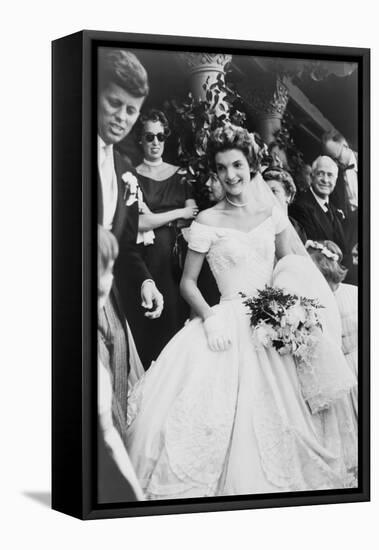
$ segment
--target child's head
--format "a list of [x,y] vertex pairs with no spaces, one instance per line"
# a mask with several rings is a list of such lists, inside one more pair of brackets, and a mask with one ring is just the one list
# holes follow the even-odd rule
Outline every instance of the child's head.
[[341,263],[343,256],[341,249],[333,242],[329,240],[322,241],[306,241],[306,248],[312,259],[326,279],[331,288],[335,288],[346,278],[347,270]]

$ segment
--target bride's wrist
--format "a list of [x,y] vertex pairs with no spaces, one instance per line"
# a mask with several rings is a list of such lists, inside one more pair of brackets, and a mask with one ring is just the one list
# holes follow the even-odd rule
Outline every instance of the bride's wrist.
[[211,309],[210,310],[204,313],[202,317],[203,322],[205,323],[210,318],[215,316],[215,312]]

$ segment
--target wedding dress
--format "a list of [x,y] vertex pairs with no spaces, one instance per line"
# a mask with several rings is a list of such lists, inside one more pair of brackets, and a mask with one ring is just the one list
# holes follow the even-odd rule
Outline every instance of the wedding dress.
[[[259,225],[246,233],[235,229],[212,227],[193,222],[189,235],[189,248],[206,254],[221,294],[221,303],[214,307],[216,314],[223,317],[231,331],[232,345],[227,351],[213,352],[208,347],[202,321],[198,318],[187,323],[166,346],[156,361],[136,385],[129,398],[128,452],[147,499],[162,499],[268,493],[342,488],[355,485],[354,471],[357,465],[356,436],[350,407],[345,404],[346,399],[343,394],[330,406],[320,412],[313,413],[303,396],[294,359],[289,355],[280,356],[273,348],[257,347],[253,340],[247,312],[238,292],[251,296],[267,284],[275,283],[275,235],[285,228],[288,220],[275,205],[270,215]],[[301,257],[299,274],[298,256],[283,258],[285,269],[281,269],[281,260],[276,266],[283,275],[296,271],[300,281],[309,281],[308,265],[311,260]],[[331,361],[342,361],[340,367],[349,371],[339,347],[340,342],[335,342]]]

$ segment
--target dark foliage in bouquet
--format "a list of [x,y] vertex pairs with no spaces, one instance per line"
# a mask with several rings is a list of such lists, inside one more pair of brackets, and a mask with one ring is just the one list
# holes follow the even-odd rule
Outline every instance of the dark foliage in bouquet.
[[209,79],[204,83],[205,99],[195,99],[190,92],[183,102],[173,100],[166,102],[165,109],[170,119],[173,132],[178,136],[178,161],[180,165],[186,172],[185,178],[193,187],[196,200],[201,210],[209,206],[209,192],[205,184],[210,177],[211,171],[206,153],[208,139],[212,131],[219,127],[230,123],[244,127],[246,120],[246,114],[242,112],[243,100],[236,91],[226,85],[222,74],[220,73],[216,81],[209,85]]

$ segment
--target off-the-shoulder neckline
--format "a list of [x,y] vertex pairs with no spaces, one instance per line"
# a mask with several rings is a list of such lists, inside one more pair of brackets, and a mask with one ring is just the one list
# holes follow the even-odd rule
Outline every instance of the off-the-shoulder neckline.
[[226,227],[209,225],[203,224],[193,220],[193,224],[195,224],[204,228],[207,228],[215,230],[230,231],[241,233],[247,235],[251,234],[253,232],[259,228],[269,220],[272,219],[272,215],[270,215],[264,220],[253,228],[248,231],[238,230],[240,229]]

